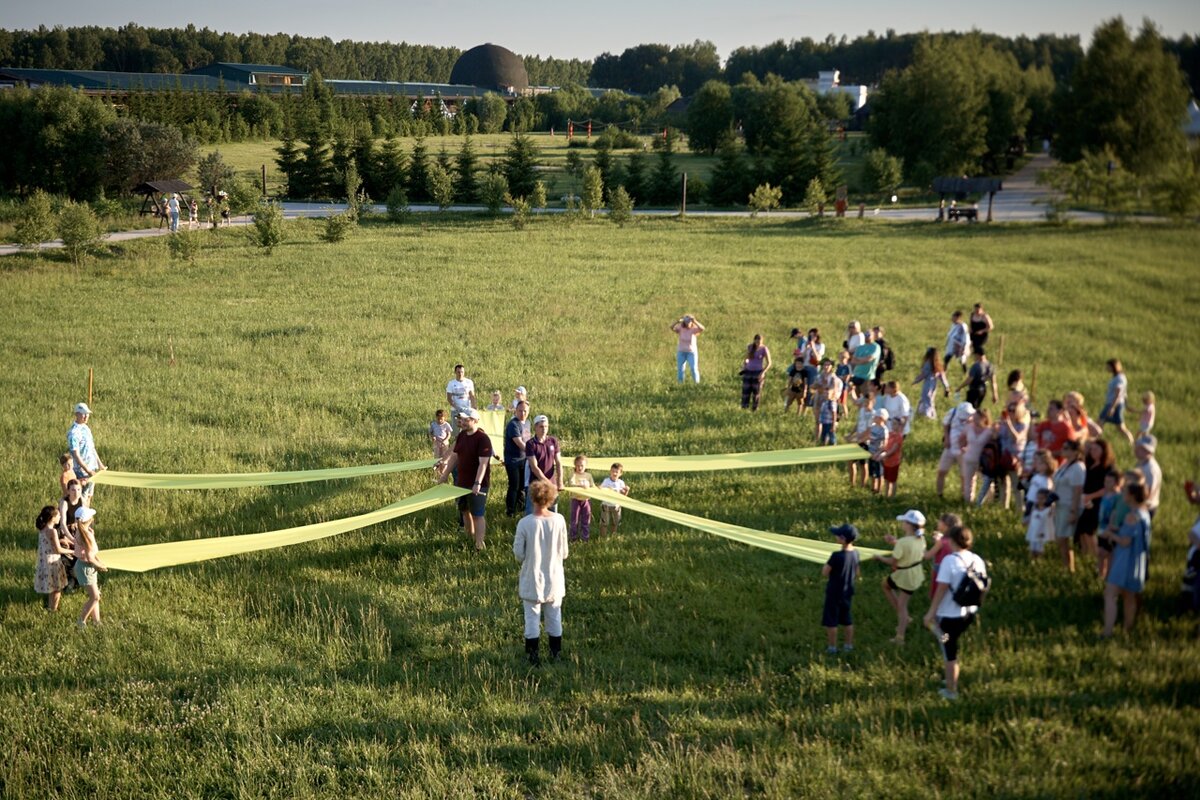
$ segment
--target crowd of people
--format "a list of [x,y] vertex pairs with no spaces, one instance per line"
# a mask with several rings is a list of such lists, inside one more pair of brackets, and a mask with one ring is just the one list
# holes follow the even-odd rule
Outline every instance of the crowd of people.
[[[187,214],[187,224],[189,229],[196,229],[200,226],[199,214],[200,204],[195,197],[184,196],[174,192],[163,194],[157,204],[156,216],[161,216],[160,228],[164,222],[171,233],[178,232],[183,224],[183,214]],[[220,224],[231,224],[229,194],[223,190],[213,192],[205,196],[204,202],[211,225],[214,229]]]

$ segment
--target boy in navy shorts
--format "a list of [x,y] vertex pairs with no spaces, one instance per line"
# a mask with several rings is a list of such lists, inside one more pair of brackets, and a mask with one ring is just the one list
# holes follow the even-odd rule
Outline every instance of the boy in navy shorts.
[[837,646],[838,625],[843,626],[845,630],[843,652],[853,651],[854,628],[851,615],[851,603],[860,569],[859,554],[852,545],[859,535],[855,526],[847,524],[829,529],[836,538],[842,549],[833,553],[822,569],[822,575],[828,578],[822,620],[827,633],[827,654],[838,653]]

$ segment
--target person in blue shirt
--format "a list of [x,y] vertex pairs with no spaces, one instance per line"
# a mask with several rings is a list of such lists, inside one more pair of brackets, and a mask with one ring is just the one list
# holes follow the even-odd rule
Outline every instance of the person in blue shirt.
[[525,490],[525,469],[526,463],[525,444],[531,436],[531,429],[528,421],[529,403],[520,399],[516,404],[513,415],[506,425],[504,433],[504,448],[503,459],[507,477],[506,508],[506,515],[513,518],[524,511],[526,503]]
[[92,412],[86,403],[80,402],[74,407],[74,423],[69,430],[67,436],[68,451],[70,455],[75,475],[83,486],[84,505],[90,506],[95,485],[89,480],[96,472],[106,469],[97,452],[91,430],[87,423]]
[[1139,604],[1139,596],[1145,587],[1150,541],[1150,516],[1146,508],[1148,490],[1144,484],[1131,483],[1125,487],[1124,500],[1129,509],[1123,519],[1114,521],[1120,526],[1114,534],[1110,528],[1104,534],[1114,545],[1104,595],[1104,627],[1101,638],[1111,638],[1116,621],[1118,596],[1124,599],[1123,629],[1128,634],[1133,628]]
[[854,525],[846,524],[829,529],[843,549],[833,552],[822,570],[822,575],[828,578],[822,620],[827,633],[827,654],[837,654],[838,627],[843,626],[845,633],[843,651],[848,652],[853,651],[854,629],[851,613],[851,604],[860,570],[859,554],[852,544],[858,537],[858,532]]
[[1107,361],[1107,366],[1112,376],[1107,388],[1105,401],[1098,420],[1102,426],[1108,424],[1116,425],[1132,446],[1135,437],[1127,427],[1124,418],[1127,404],[1128,380],[1119,359],[1111,359]]

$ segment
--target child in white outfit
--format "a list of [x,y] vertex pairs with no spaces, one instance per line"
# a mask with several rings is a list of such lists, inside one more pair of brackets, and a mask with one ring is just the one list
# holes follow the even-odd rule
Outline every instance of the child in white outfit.
[[1029,513],[1026,537],[1031,557],[1035,559],[1040,557],[1044,551],[1045,543],[1054,538],[1054,515],[1056,496],[1049,490],[1041,487],[1036,494],[1036,503]]

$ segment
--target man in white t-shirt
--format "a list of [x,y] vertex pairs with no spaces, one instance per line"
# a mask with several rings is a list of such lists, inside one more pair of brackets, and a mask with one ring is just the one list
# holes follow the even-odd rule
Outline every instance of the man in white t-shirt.
[[455,413],[469,410],[475,407],[475,385],[471,379],[465,377],[465,368],[461,363],[454,366],[454,378],[447,383],[446,391],[447,401],[451,406]]
[[862,345],[866,342],[866,338],[859,320],[853,320],[848,324],[847,333],[846,349],[853,355],[856,348]]
[[943,450],[939,462],[936,483],[937,496],[942,497],[945,479],[951,467],[957,465],[961,476],[964,472],[962,461],[962,455],[964,447],[964,433],[966,425],[971,423],[976,410],[970,403],[964,402],[947,412],[943,420]]
[[963,314],[962,310],[956,310],[951,316],[951,325],[947,334],[944,355],[944,362],[947,370],[952,361],[957,361],[965,373],[966,369],[966,359],[969,341],[969,330],[967,325],[963,320]]
[[885,393],[882,402],[883,408],[888,411],[890,420],[902,420],[904,425],[903,434],[906,438],[911,432],[912,407],[910,400],[899,390],[899,384],[895,381],[888,381],[884,388]]

